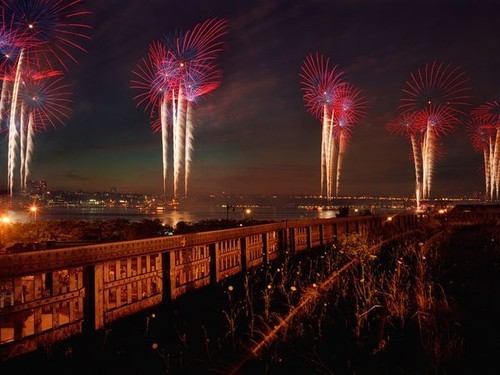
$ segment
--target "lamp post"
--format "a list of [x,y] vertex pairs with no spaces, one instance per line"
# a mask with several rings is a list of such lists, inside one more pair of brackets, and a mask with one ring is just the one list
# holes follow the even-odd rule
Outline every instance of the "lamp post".
[[249,208],[244,208],[243,213],[243,219],[251,219],[252,210]]
[[37,219],[37,215],[38,207],[34,205],[30,207],[30,212],[33,214],[34,218],[35,223]]
[[6,226],[11,223],[11,220],[9,216],[5,215],[0,218],[0,243],[2,244],[2,248],[5,245],[3,236],[4,238],[5,233],[4,231]]
[[233,213],[235,210],[235,206],[233,205],[226,205],[228,204],[225,205],[226,209],[226,220],[229,220],[229,214],[228,214],[230,209],[232,208]]

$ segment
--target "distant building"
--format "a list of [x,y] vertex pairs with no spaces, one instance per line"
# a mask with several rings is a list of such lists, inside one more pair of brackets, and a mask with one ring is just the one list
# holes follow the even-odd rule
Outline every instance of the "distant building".
[[28,181],[26,185],[26,191],[28,195],[32,196],[45,197],[47,193],[47,182],[45,181]]

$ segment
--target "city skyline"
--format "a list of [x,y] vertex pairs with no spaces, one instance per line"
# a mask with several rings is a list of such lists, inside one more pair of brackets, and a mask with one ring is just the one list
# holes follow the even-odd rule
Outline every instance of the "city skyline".
[[[194,196],[220,191],[245,194],[320,194],[320,164],[321,126],[303,107],[299,76],[301,63],[307,54],[318,51],[332,57],[333,64],[339,64],[353,83],[362,90],[369,103],[366,117],[354,130],[345,159],[340,195],[394,195],[413,196],[413,173],[408,142],[387,132],[386,124],[397,111],[402,88],[410,73],[427,62],[442,61],[459,65],[469,75],[474,105],[497,98],[500,55],[496,48],[500,7],[492,1],[470,1],[400,2],[387,0],[371,6],[369,1],[339,1],[334,5],[327,1],[310,0],[292,5],[280,0],[243,2],[218,1],[216,5],[196,0],[189,5],[179,2],[146,1],[139,3],[84,1],[85,7],[92,12],[90,40],[85,43],[86,53],[82,53],[67,75],[73,93],[72,114],[66,126],[37,135],[30,180],[47,180],[54,189],[102,191],[113,186],[123,192],[161,193],[162,189],[161,147],[159,134],[153,134],[148,116],[136,106],[130,86],[131,72],[147,50],[150,43],[178,30],[185,30],[211,17],[222,17],[228,20],[227,42],[220,56],[222,75],[220,88],[201,101],[198,107],[190,189]],[[476,191],[484,191],[480,154],[475,153],[466,132],[464,123],[443,139],[444,156],[436,165],[434,197],[469,195]],[[6,143],[4,139],[1,145],[2,175],[6,175]]]

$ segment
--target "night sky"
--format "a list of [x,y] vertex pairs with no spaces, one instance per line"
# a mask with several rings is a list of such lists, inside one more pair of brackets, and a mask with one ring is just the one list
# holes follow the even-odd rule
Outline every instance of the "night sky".
[[[410,156],[410,145],[406,139],[387,133],[386,123],[396,112],[404,82],[417,68],[435,60],[455,63],[467,72],[476,104],[500,96],[500,2],[483,0],[458,1],[348,0],[182,0],[89,0],[84,3],[93,14],[89,18],[91,40],[84,43],[87,52],[78,54],[78,64],[71,64],[67,76],[73,92],[73,112],[66,126],[36,136],[31,178],[46,180],[50,189],[104,191],[116,187],[119,192],[160,193],[162,189],[161,136],[152,132],[149,116],[136,106],[130,83],[135,66],[147,52],[150,43],[178,30],[185,31],[211,17],[228,18],[229,25],[225,48],[218,59],[223,75],[219,88],[201,100],[196,111],[195,147],[191,179],[191,195],[226,193],[234,194],[320,194],[320,176],[321,123],[304,108],[299,75],[303,60],[311,52],[319,52],[330,57],[346,74],[347,79],[361,90],[369,102],[367,116],[355,127],[345,157],[339,195],[397,195],[412,196],[414,189],[414,171]],[[441,140],[446,154],[436,165],[431,195],[435,197],[472,195],[476,191],[484,191],[481,154],[474,153],[463,124]],[[2,160],[6,160],[6,141],[2,140]]]

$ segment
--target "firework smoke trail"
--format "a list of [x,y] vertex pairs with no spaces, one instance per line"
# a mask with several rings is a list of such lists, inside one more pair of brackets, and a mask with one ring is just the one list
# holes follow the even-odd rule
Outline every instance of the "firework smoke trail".
[[7,99],[8,93],[8,81],[4,78],[6,77],[2,77],[2,87],[0,95],[0,128],[1,128],[5,106],[5,103]]
[[[331,184],[330,186],[331,178],[331,138],[329,137],[332,124],[331,123],[332,121],[326,109],[323,116],[322,133],[322,158],[321,163],[322,167],[321,172],[321,177],[322,183],[321,190],[327,198],[331,198]],[[325,103],[325,108],[327,108],[326,105]]]
[[[178,146],[177,124],[178,120],[177,105],[176,95],[175,97],[175,92],[173,89],[172,94],[171,102],[172,110],[172,138],[173,160],[173,165],[175,169],[175,167],[177,150]],[[175,200],[175,182],[174,180],[173,186],[173,194]],[[175,170],[174,172],[174,178],[175,180]]]
[[424,141],[422,149],[423,169],[423,199],[429,199],[430,197],[432,178],[434,166],[435,154],[435,143],[434,130],[432,125],[428,124],[424,137]]
[[167,181],[168,159],[168,94],[165,92],[163,95],[160,106],[161,137],[162,157],[163,185],[164,198],[166,198],[166,185]]
[[422,163],[419,145],[417,140],[415,134],[411,134],[410,139],[412,147],[412,152],[414,164],[415,175],[416,183],[415,187],[416,205],[418,210],[420,207],[420,203],[422,191],[421,182],[420,184],[422,169],[421,165]]
[[21,103],[21,110],[19,127],[20,135],[20,183],[21,189],[24,189],[23,181],[24,181],[25,155],[26,143],[26,136],[25,115],[26,113],[24,103]]
[[333,197],[332,191],[334,186],[336,185],[334,178],[336,176],[336,172],[338,160],[338,141],[335,136],[334,130],[335,124],[334,125],[335,112],[336,111],[332,110],[327,131],[326,146],[326,167],[327,193],[327,197],[329,198]]
[[423,137],[421,149],[422,167],[422,199],[426,199],[427,191],[427,187],[428,165],[428,135],[427,130],[429,129],[426,129],[426,130]]
[[498,141],[499,137],[498,132],[499,131],[488,133],[487,143],[484,148],[487,155],[487,160],[485,160],[485,173],[487,173],[487,179],[489,183],[486,194],[491,201],[499,198],[499,175],[498,152]]
[[421,152],[423,140],[419,139],[423,137],[423,133],[419,127],[418,129],[414,116],[400,114],[388,122],[387,127],[388,131],[395,134],[404,136],[410,140],[411,146],[412,160],[414,165],[415,177],[415,193],[417,210],[419,209],[422,195],[422,186],[421,182],[422,176],[422,157]]
[[[498,200],[498,178],[497,174],[498,172],[497,155],[497,151],[496,142],[492,140],[492,136],[489,139],[488,157],[488,171],[490,183],[489,190],[490,188],[490,200],[495,200],[495,194]],[[498,134],[497,132],[496,138],[498,138]]]
[[326,173],[327,168],[326,153],[326,142],[328,131],[328,126],[329,120],[327,115],[328,111],[327,105],[325,102],[324,106],[322,122],[322,128],[321,151],[321,196],[326,196],[324,195],[329,193],[327,193],[327,189],[325,183],[327,184]]
[[186,114],[184,107],[185,100],[183,86],[180,84],[178,92],[176,114],[173,131],[174,133],[174,146],[173,144],[174,152],[174,198],[179,198],[179,183],[180,177],[182,170],[184,158],[184,141]]
[[34,148],[34,144],[33,140],[34,134],[34,126],[33,113],[30,113],[29,116],[27,130],[27,139],[25,155],[24,160],[25,161],[23,181],[23,187],[26,188],[27,180],[30,173],[30,168],[32,156]]
[[346,143],[346,139],[345,130],[340,131],[338,146],[339,144],[338,151],[337,169],[336,178],[336,185],[335,196],[338,197],[339,191],[340,182],[340,178],[342,170],[342,163],[345,151]]
[[487,158],[485,161],[485,172],[487,176],[487,184],[486,194],[492,202],[498,195],[496,191],[497,180],[496,161],[496,156],[495,154],[496,150],[494,136],[490,133],[487,139],[487,143],[484,148]]
[[9,123],[8,153],[8,187],[11,197],[13,193],[15,167],[17,146],[18,134],[16,125],[16,121],[18,105],[19,85],[20,87],[21,75],[23,66],[24,54],[24,50],[21,50],[17,63],[15,78],[13,86],[10,114]]
[[483,152],[484,163],[485,173],[485,195],[488,199],[492,200],[491,171],[490,150],[488,147],[484,147]]
[[194,125],[192,115],[192,101],[188,99],[187,103],[186,116],[185,149],[185,175],[184,188],[185,186],[184,194],[187,198],[188,188],[188,183],[190,174],[191,162],[191,155],[194,149],[193,143],[194,139]]
[[494,145],[493,159],[493,169],[495,174],[494,177],[496,195],[496,199],[500,201],[500,128],[498,124],[496,127],[495,146]]

